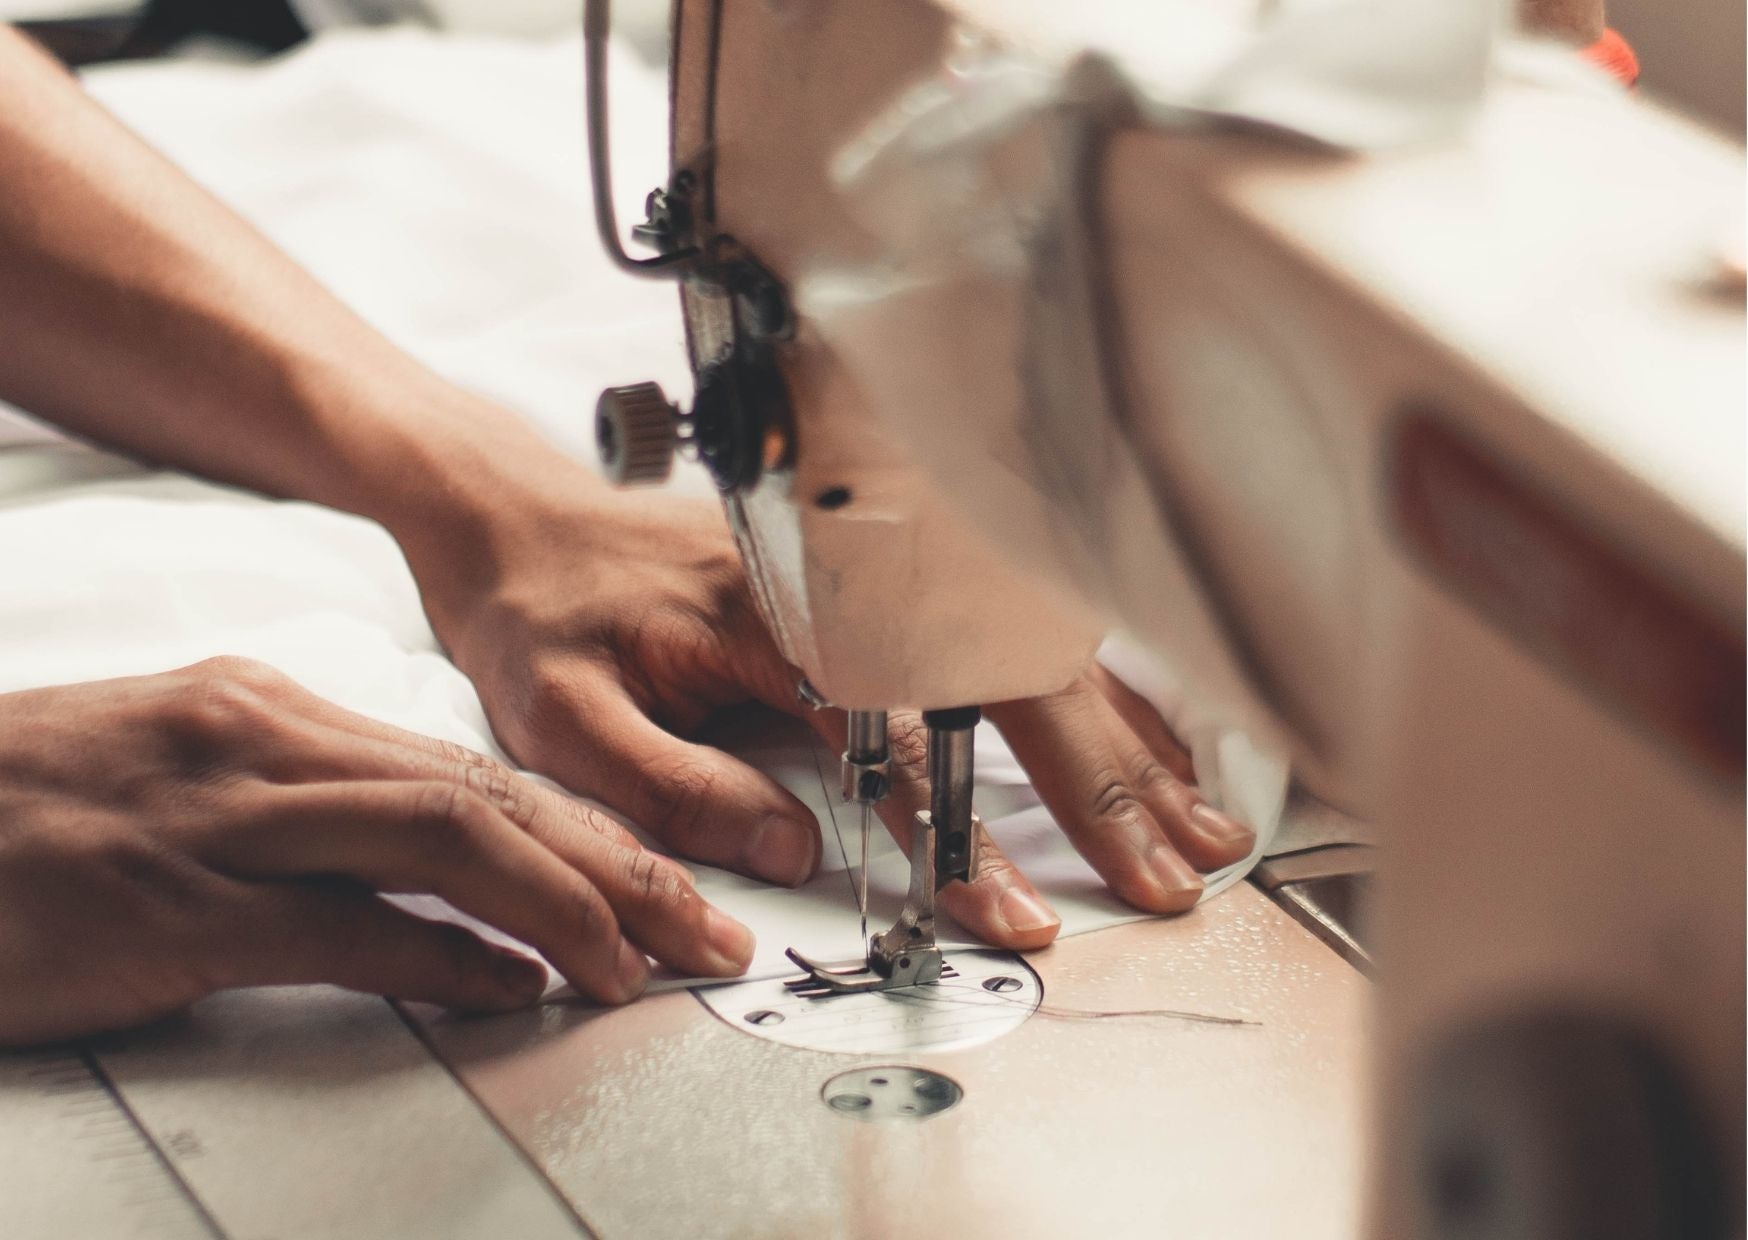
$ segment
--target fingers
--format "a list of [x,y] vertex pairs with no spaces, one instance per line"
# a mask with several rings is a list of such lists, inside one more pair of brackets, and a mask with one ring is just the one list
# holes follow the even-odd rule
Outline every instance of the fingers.
[[[608,817],[535,782],[520,777],[487,755],[359,715],[309,693],[273,669],[239,660],[211,660],[192,671],[219,665],[221,695],[204,686],[205,714],[215,713],[214,700],[222,706],[213,724],[233,732],[264,717],[271,718],[271,761],[261,764],[262,773],[279,783],[294,783],[357,778],[390,779],[451,779],[487,792],[501,787],[505,796],[527,801],[533,829],[585,830],[630,848],[642,847],[631,832]],[[671,863],[690,882],[691,875],[676,863]]]
[[591,879],[618,914],[629,937],[663,963],[689,974],[732,977],[746,970],[756,945],[750,931],[694,894],[692,874],[677,862],[644,849],[629,831],[602,813],[515,773],[489,757],[463,747],[382,724],[315,699],[304,708],[334,733],[317,746],[335,778],[438,781],[462,786],[479,795],[517,826]]
[[[527,795],[543,824],[563,822],[629,847],[641,847],[634,835],[621,825],[570,798],[518,775],[489,756],[453,743],[402,729],[352,712],[309,694],[308,701],[299,703],[300,713],[317,726],[311,738],[320,741],[323,728],[347,737],[341,744],[314,745],[296,775],[303,780],[367,777],[383,779],[441,777],[477,772],[476,778],[516,783],[520,795]],[[357,747],[353,737],[377,741],[378,746]]]
[[750,965],[757,942],[751,930],[702,898],[689,882],[678,881],[661,863],[666,859],[646,850],[617,849],[611,857],[589,867],[599,887],[618,913],[625,933],[652,956],[680,972],[691,975],[730,977],[744,973]]
[[452,783],[351,781],[286,787],[216,848],[214,861],[239,877],[258,878],[338,874],[386,891],[429,892],[538,949],[580,992],[613,1003],[626,1002],[640,994],[650,973],[643,953],[624,938],[612,908],[591,881],[520,830],[480,796]]
[[821,839],[817,822],[805,804],[763,773],[719,750],[682,741],[653,723],[618,688],[603,688],[571,708],[575,719],[563,732],[569,738],[562,763],[548,762],[553,775],[569,786],[589,788],[592,796],[631,818],[670,847],[689,858],[787,886],[797,886],[813,876],[820,859]]
[[1085,858],[1127,902],[1150,912],[1171,913],[1193,907],[1203,887],[1195,866],[1212,869],[1245,856],[1253,841],[1247,829],[1204,804],[1198,794],[1174,775],[1135,734],[1091,682],[1083,679],[1061,693],[993,706],[987,710],[1032,778],[1037,792]]
[[[1152,704],[1103,667],[1095,664],[1087,679],[1097,687],[1116,716],[1105,718],[1114,748],[1132,783],[1141,789],[1145,802],[1177,850],[1201,872],[1209,872],[1245,858],[1255,844],[1253,831],[1206,801],[1195,787],[1191,757]],[[1169,770],[1170,777],[1162,777],[1154,767],[1155,762]]]
[[1033,780],[1034,787],[1077,849],[1123,899],[1138,908],[1157,913],[1181,912],[1195,904],[1203,887],[1200,878],[1167,841],[1111,746],[1102,697],[1084,680],[1060,694],[990,707],[988,712]]
[[345,776],[394,780],[425,780],[462,787],[482,798],[511,823],[588,877],[615,911],[627,936],[659,961],[684,973],[708,976],[737,976],[749,966],[756,943],[751,931],[695,894],[691,872],[669,858],[642,848],[633,835],[606,816],[520,776],[488,757],[460,747],[359,719],[373,734],[393,736],[392,742],[348,736],[344,758]]
[[[488,756],[459,745],[408,732],[357,716],[347,721],[348,730],[329,738],[328,777],[397,780],[432,780],[458,784],[484,797],[526,832],[574,863],[598,855],[602,845],[640,851],[643,847],[634,834],[608,816],[572,798],[522,776]],[[651,852],[650,861],[691,885],[693,873],[671,859]]]
[[1101,664],[1096,662],[1088,669],[1087,678],[1100,692],[1122,721],[1156,759],[1184,784],[1195,784],[1195,773],[1191,756],[1152,703]]
[[500,1012],[524,1007],[538,1000],[546,984],[546,969],[536,960],[486,942],[460,926],[427,921],[394,907],[363,890],[338,883],[246,886],[240,919],[221,985],[334,984],[365,993],[429,1002],[467,1011]]
[[[979,850],[976,869],[969,882],[951,883],[937,893],[941,907],[973,935],[993,944],[1018,950],[1036,949],[1053,941],[1061,927],[1060,919],[1026,878],[986,835]],[[929,807],[929,787],[926,774],[927,730],[919,713],[897,711],[888,719],[891,754],[891,791],[878,805],[879,816],[902,846],[908,849],[914,814]],[[841,752],[846,742],[846,720],[841,711],[823,710],[809,713],[809,720],[834,749]]]
[[937,894],[941,907],[962,926],[987,943],[1016,950],[1034,950],[1052,943],[1061,929],[1061,920],[1034,887],[986,835],[978,857],[977,869],[968,883],[951,883]]

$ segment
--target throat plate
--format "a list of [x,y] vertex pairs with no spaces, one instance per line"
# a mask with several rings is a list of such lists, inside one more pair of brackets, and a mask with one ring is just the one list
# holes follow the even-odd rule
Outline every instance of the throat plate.
[[719,1019],[745,1033],[796,1048],[847,1054],[902,1055],[906,1053],[956,1049],[989,1041],[1021,1025],[1041,1004],[1044,989],[1038,975],[1016,953],[991,949],[957,949],[946,952],[950,975],[930,984],[864,993],[803,997],[788,989],[788,976],[694,989],[693,994]]

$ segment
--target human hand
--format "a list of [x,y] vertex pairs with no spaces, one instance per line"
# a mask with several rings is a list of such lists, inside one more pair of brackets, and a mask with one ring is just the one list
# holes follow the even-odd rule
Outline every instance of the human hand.
[[752,934],[701,900],[681,866],[647,851],[614,822],[467,750],[367,720],[311,695],[271,669],[242,660],[217,659],[165,674],[0,695],[0,1045],[19,1045],[125,1026],[168,1014],[213,991],[234,986],[329,982],[358,990],[482,1011],[514,1009],[538,999],[547,975],[539,962],[452,925],[423,920],[379,898],[378,892],[427,892],[539,949],[580,992],[612,1003],[640,993],[650,973],[645,951],[684,972],[725,977],[743,972],[753,953]]
[[[844,744],[844,713],[806,710],[796,699],[797,672],[782,659],[759,614],[719,507],[652,493],[607,492],[579,469],[567,487],[530,506],[501,508],[483,545],[422,570],[414,557],[428,611],[451,656],[475,682],[498,738],[517,761],[621,812],[683,856],[783,884],[796,885],[813,874],[822,851],[818,824],[806,806],[772,780],[726,753],[688,740],[720,708],[751,701],[805,716],[837,751]],[[1151,705],[1097,666],[1059,694],[986,707],[1071,841],[1124,900],[1151,913],[1182,912],[1199,899],[1203,873],[1243,858],[1253,843],[1251,831],[1203,801],[1195,789],[1189,759]],[[964,927],[992,943],[1027,949],[1051,942],[1061,923],[1032,885],[995,847],[986,847],[973,881],[944,888],[940,902]],[[916,810],[927,807],[926,732],[919,714],[892,714],[893,790],[878,809],[902,844]]]

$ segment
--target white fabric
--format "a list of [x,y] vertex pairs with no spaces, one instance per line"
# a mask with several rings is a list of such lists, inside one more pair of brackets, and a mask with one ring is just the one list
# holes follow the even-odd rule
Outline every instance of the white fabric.
[[61,20],[126,15],[142,7],[138,0],[0,0],[0,21],[11,22],[34,20]]
[[1494,33],[1504,25],[1508,7],[1500,0],[1227,0],[1100,0],[1095,4],[1011,3],[1006,0],[944,0],[972,17],[999,21],[1004,44],[1016,47],[1041,68],[1054,73],[1088,50],[1110,61],[1138,93],[1141,108],[1161,122],[1189,113],[1256,121],[1340,147],[1371,150],[1444,136],[1463,124],[1479,102]]
[[[291,6],[307,29],[319,31],[345,25],[386,24],[401,21],[421,21],[455,31],[527,37],[555,37],[579,28],[582,0],[291,0]],[[614,0],[612,12],[615,33],[664,34],[668,18],[669,0]]]
[[0,450],[16,445],[59,442],[64,437],[53,428],[27,416],[4,402],[0,402]]
[[[391,31],[326,35],[307,50],[261,67],[212,64],[113,67],[89,75],[90,88],[135,128],[240,210],[396,340],[443,372],[524,411],[564,448],[588,453],[587,404],[600,385],[654,376],[678,391],[689,386],[672,289],[619,277],[598,254],[587,203],[577,42],[538,46]],[[62,444],[0,452],[0,690],[165,670],[222,652],[262,659],[333,702],[390,723],[498,754],[470,683],[440,655],[397,547],[376,525],[309,505],[273,502]],[[827,867],[810,887],[794,894],[700,867],[700,888],[760,935],[754,976],[783,970],[783,946],[838,957],[856,952],[855,917],[815,758],[831,783],[834,758],[806,742],[748,735],[743,743],[826,817]],[[982,806],[997,838],[1048,894],[1071,933],[1135,916],[1111,898],[1022,786],[1011,758],[984,737]],[[623,57],[614,64],[618,182],[627,215],[664,170],[665,88],[660,76]],[[875,912],[890,918],[903,882],[902,858],[879,836]],[[852,857],[858,844],[849,817],[836,810]],[[1265,839],[1274,822],[1264,796],[1258,822]],[[680,486],[708,490],[694,472]]]

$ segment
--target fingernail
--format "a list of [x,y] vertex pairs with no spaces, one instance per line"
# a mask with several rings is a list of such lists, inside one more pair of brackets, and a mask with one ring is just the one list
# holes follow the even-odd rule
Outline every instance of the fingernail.
[[815,865],[817,834],[813,828],[785,818],[771,818],[758,828],[749,845],[747,853],[747,865],[758,877],[787,886],[798,886],[812,876]]
[[547,981],[547,970],[541,962],[503,946],[490,944],[494,959],[492,967],[494,979],[507,998],[512,1000],[519,1006],[525,1006],[538,1000],[544,992]]
[[621,987],[621,1002],[628,1002],[638,997],[646,987],[650,974],[650,967],[647,959],[643,953],[627,941],[622,940],[615,963],[615,976]]
[[998,904],[998,913],[1009,930],[1018,933],[1029,933],[1060,925],[1060,920],[1048,906],[1026,889],[1017,886],[1006,889]]
[[1168,896],[1180,896],[1186,893],[1199,893],[1204,885],[1200,876],[1182,857],[1169,847],[1157,845],[1149,851],[1147,861],[1150,872]]
[[1235,846],[1242,845],[1244,851],[1248,852],[1255,844],[1255,833],[1247,826],[1209,804],[1203,803],[1192,808],[1190,817],[1203,831],[1220,841]]
[[706,907],[706,938],[714,953],[720,957],[724,966],[720,971],[725,974],[734,975],[744,972],[751,962],[756,942],[754,934],[750,929],[714,907]]

